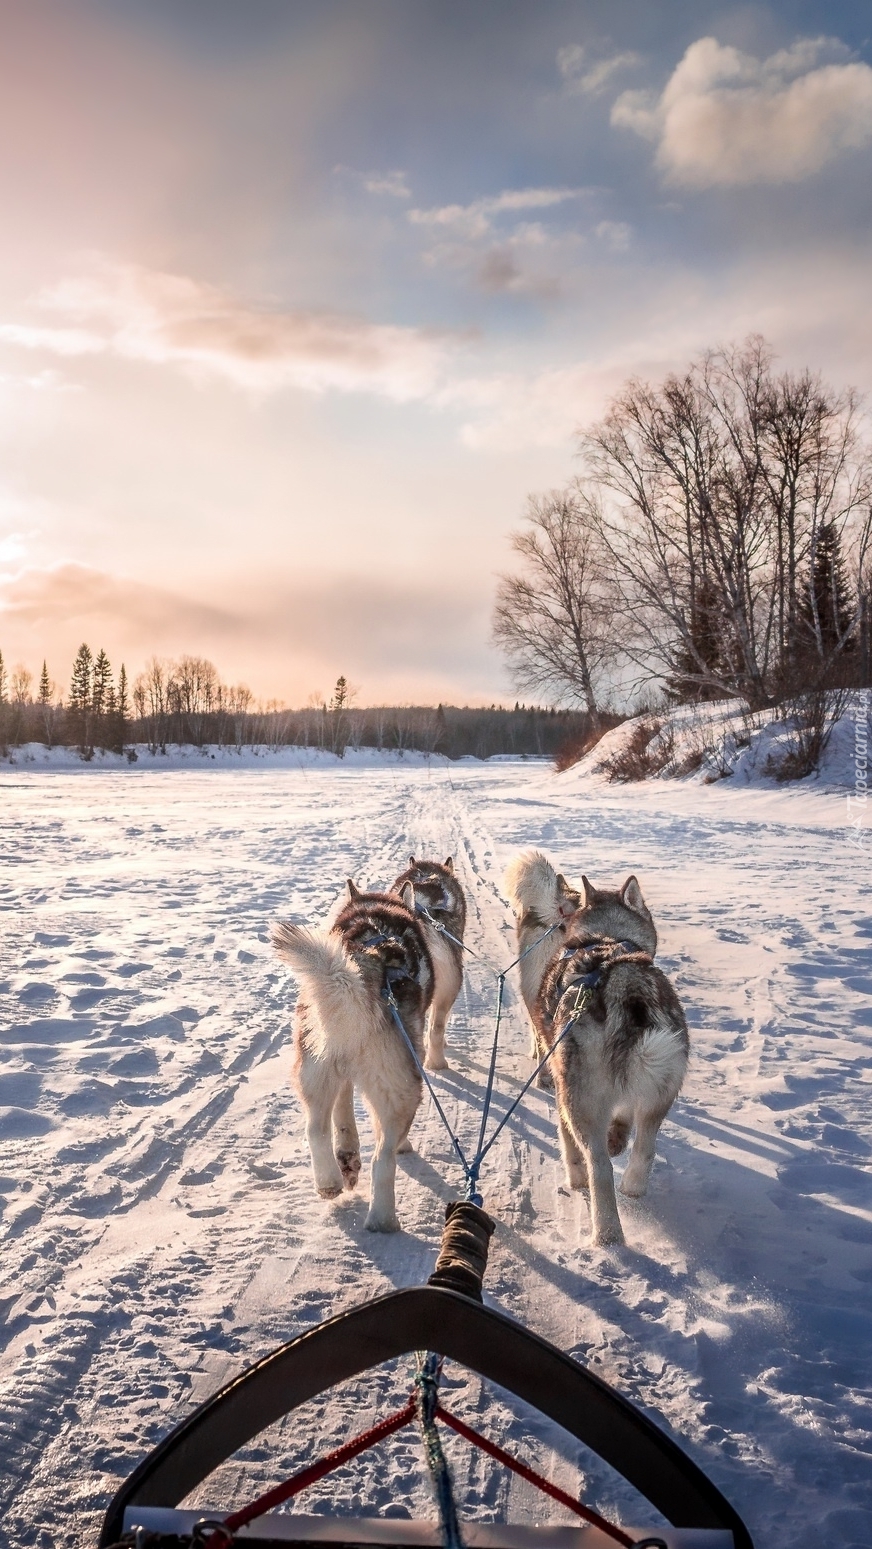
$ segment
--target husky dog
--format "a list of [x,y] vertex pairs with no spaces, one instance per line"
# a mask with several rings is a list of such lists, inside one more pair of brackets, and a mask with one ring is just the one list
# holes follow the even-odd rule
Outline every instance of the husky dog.
[[[503,886],[515,913],[518,949],[521,954],[520,973],[521,993],[531,1020],[532,1036],[532,1056],[538,1064],[547,1051],[540,1039],[534,1015],[534,1009],[543,976],[556,951],[562,946],[568,920],[580,906],[583,895],[557,872],[544,854],[537,850],[525,850],[511,861],[504,875]],[[537,1076],[537,1085],[546,1090],[553,1090],[553,1077],[547,1064]]]
[[461,987],[463,979],[463,937],[466,920],[466,904],[463,891],[454,873],[453,859],[449,856],[442,864],[411,857],[409,867],[393,883],[391,891],[400,895],[407,886],[413,887],[415,908],[432,958],[435,977],[433,996],[428,1017],[425,1067],[434,1071],[448,1068],[445,1052],[445,1033],[447,1020]]
[[356,1185],[361,1168],[359,1142],[354,1113],[354,1088],[358,1087],[370,1111],[376,1134],[371,1180],[371,1204],[365,1224],[372,1231],[399,1231],[395,1202],[396,1154],[411,1149],[406,1139],[422,1096],[422,1081],[384,997],[388,987],[395,997],[400,1017],[420,1060],[424,1055],[424,1021],[433,993],[434,971],[424,933],[413,912],[412,888],[404,888],[402,896],[360,892],[349,878],[346,901],[327,932],[318,934],[284,921],[275,924],[272,939],[277,951],[302,982],[294,1019],[294,1078],[306,1112],[306,1130],[316,1187],[322,1197],[331,1198]]
[[[636,1137],[620,1191],[636,1198],[646,1193],[659,1129],[681,1087],[686,1069],[689,1049],[687,1026],[680,1002],[668,979],[652,962],[657,936],[636,878],[631,876],[617,892],[597,890],[583,877],[585,901],[570,923],[564,940],[543,975],[533,1014],[541,1042],[552,1048],[561,1148],[571,1189],[590,1189],[592,1240],[596,1245],[625,1242],[617,1207],[611,1158],[625,1149],[632,1126]],[[571,1028],[558,1044],[557,1039],[569,1022]]]

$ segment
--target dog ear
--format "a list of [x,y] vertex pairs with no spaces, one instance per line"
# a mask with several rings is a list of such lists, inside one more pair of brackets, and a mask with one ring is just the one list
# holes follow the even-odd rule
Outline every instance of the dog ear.
[[410,881],[406,881],[400,892],[400,898],[402,903],[413,913],[415,912],[415,893],[413,885]]
[[584,888],[585,900],[585,905],[589,906],[595,901],[596,893],[595,889],[586,876],[582,876],[582,883]]
[[354,902],[362,896],[360,891],[356,886],[352,879],[348,877],[346,885],[349,902]]
[[624,884],[620,894],[622,903],[627,907],[639,913],[646,912],[646,906],[639,883],[635,875],[631,875]]
[[414,855],[411,855],[409,858],[410,867],[414,867],[416,864],[416,860]]
[[448,856],[444,862],[444,868],[453,874],[454,870],[453,860],[452,856]]

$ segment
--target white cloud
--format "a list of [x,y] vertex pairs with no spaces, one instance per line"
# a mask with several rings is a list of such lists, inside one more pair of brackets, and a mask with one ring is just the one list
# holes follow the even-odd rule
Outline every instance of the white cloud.
[[401,402],[423,398],[433,390],[450,350],[447,337],[430,330],[371,323],[352,316],[311,310],[271,311],[246,306],[219,289],[187,277],[96,259],[78,277],[66,279],[37,298],[39,310],[61,320],[59,324],[0,324],[0,341],[67,357],[102,354],[161,365],[176,365],[259,393],[291,387],[318,394],[330,390],[375,393]]
[[550,208],[581,197],[586,190],[575,188],[550,188],[546,187],[504,191],[498,195],[485,197],[466,205],[454,204],[426,209],[412,209],[407,216],[413,224],[431,227],[450,227],[461,228],[467,236],[482,237],[492,228],[492,217],[507,213],[515,213],[529,210]]
[[624,252],[629,249],[632,232],[632,228],[628,223],[604,220],[598,223],[594,229],[594,235],[613,252]]
[[394,170],[383,173],[372,173],[364,178],[364,187],[368,192],[378,195],[386,195],[402,199],[407,199],[411,197],[411,191],[407,179],[406,173],[401,170]]
[[616,74],[625,69],[634,67],[641,63],[641,56],[633,51],[626,51],[591,61],[587,50],[579,45],[567,45],[559,50],[557,56],[558,69],[567,90],[572,93],[595,96],[601,93]]
[[762,61],[707,36],[690,45],[661,94],[625,92],[613,103],[612,124],[627,128],[657,144],[657,164],[671,183],[697,188],[800,180],[815,173],[845,150],[862,147],[872,141],[872,67],[846,58],[847,50],[836,39],[804,39]]

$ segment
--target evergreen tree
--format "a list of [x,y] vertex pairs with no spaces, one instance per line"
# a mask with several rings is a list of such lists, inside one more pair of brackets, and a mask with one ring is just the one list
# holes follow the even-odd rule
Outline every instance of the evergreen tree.
[[725,620],[717,589],[706,577],[697,584],[690,611],[688,637],[681,640],[672,654],[672,671],[665,684],[666,693],[675,701],[705,700],[719,697],[718,690],[705,681],[707,672],[720,677],[726,664],[728,653],[725,649]]
[[110,744],[113,729],[111,723],[114,692],[110,663],[105,651],[101,648],[94,662],[92,677],[91,705],[93,720],[93,734],[101,748],[105,750]]
[[2,652],[0,650],[0,705],[7,703],[8,687],[8,683],[7,672]]
[[69,710],[71,739],[78,747],[84,757],[93,753],[91,734],[93,675],[93,656],[87,644],[83,643],[78,650],[74,664],[69,697]]
[[111,668],[106,652],[101,648],[94,662],[91,683],[91,707],[93,715],[98,718],[106,714],[108,706],[108,698],[112,687]]
[[840,648],[846,652],[853,649],[857,642],[845,639],[855,617],[855,607],[846,570],[840,535],[834,521],[821,526],[816,545],[813,564],[809,567],[799,606],[799,621],[801,641],[806,650],[824,662]]
[[39,705],[44,707],[51,705],[52,691],[52,684],[48,674],[46,661],[44,659],[40,676],[38,700]]
[[113,752],[123,752],[130,713],[126,668],[122,662],[119,674],[117,691],[113,690],[110,714],[111,718],[111,726],[109,746]]

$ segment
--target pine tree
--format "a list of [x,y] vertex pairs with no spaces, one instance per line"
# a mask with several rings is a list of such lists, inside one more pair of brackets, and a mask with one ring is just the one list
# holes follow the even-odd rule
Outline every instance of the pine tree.
[[38,700],[39,705],[44,707],[51,704],[52,692],[52,684],[47,669],[47,664],[44,659],[40,676]]
[[84,757],[93,753],[91,742],[92,693],[93,689],[93,656],[87,644],[83,643],[80,647],[75,659],[69,695],[69,710],[71,739],[75,742]]
[[117,691],[112,692],[111,727],[109,745],[112,751],[123,753],[130,710],[127,675],[123,662],[119,674]]
[[725,620],[717,588],[704,577],[697,585],[690,613],[689,639],[682,640],[672,654],[672,672],[665,684],[666,693],[675,701],[704,700],[718,697],[717,691],[701,680],[706,670],[718,676],[723,669],[727,655],[724,646]]
[[834,522],[828,522],[819,530],[813,564],[809,566],[798,610],[801,641],[806,650],[824,661],[840,648],[847,652],[854,648],[855,643],[852,639],[842,645],[855,617],[855,606],[847,576],[840,535]]
[[104,752],[108,746],[112,734],[111,721],[112,708],[111,701],[115,698],[110,663],[105,650],[101,648],[94,662],[92,677],[91,705],[93,718],[94,734]]

